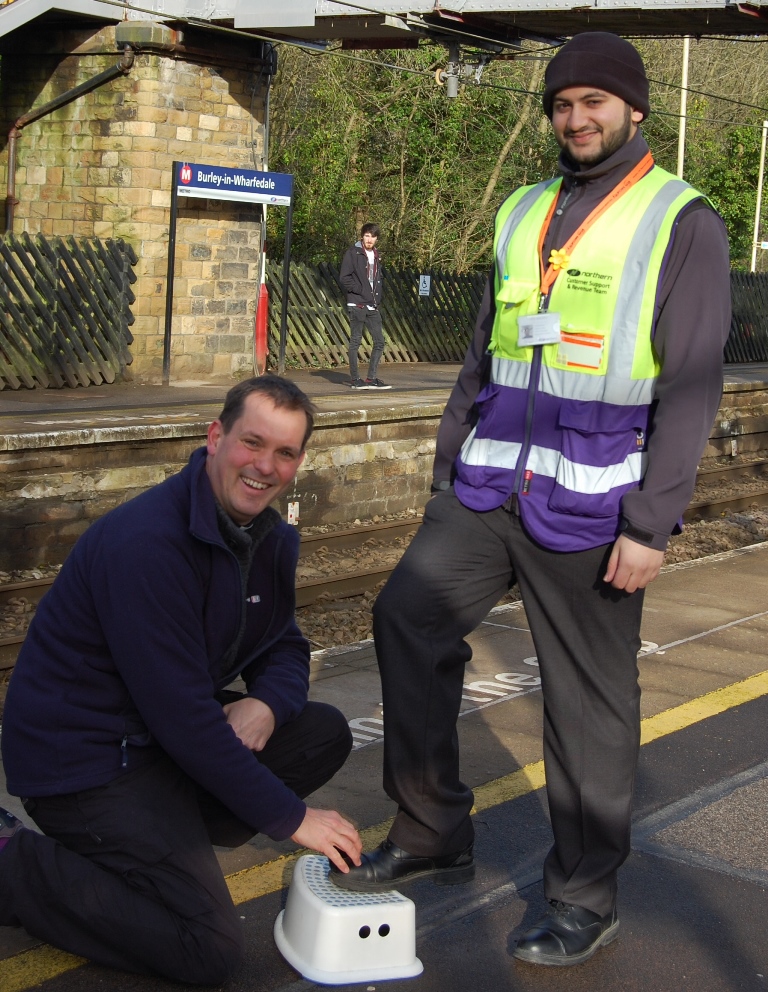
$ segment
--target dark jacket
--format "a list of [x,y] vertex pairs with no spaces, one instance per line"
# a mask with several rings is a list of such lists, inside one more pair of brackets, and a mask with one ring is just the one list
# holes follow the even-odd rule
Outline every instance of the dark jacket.
[[[64,794],[102,785],[165,751],[194,781],[218,798],[253,829],[280,840],[294,833],[304,817],[305,805],[239,741],[213,695],[241,673],[250,694],[271,706],[278,727],[301,713],[308,695],[309,648],[294,621],[295,573],[299,542],[297,532],[281,520],[257,548],[243,597],[239,564],[220,536],[212,491],[205,468],[206,449],[200,448],[181,472],[100,518],[79,539],[33,619],[9,685],[2,734],[3,760],[10,793],[30,797]],[[248,614],[233,668],[223,675],[224,659],[239,633],[242,610]],[[272,617],[258,618],[260,591]],[[258,644],[253,642],[256,629],[264,632]]]
[[374,248],[374,265],[373,288],[368,278],[368,261],[366,253],[360,240],[348,249],[343,258],[339,276],[339,280],[347,295],[347,303],[372,306],[378,308],[382,300],[383,284],[382,268],[378,251]]
[[[662,551],[692,496],[699,458],[706,445],[722,392],[722,351],[730,329],[730,288],[728,239],[722,219],[702,200],[684,208],[674,227],[658,287],[655,310],[654,346],[662,363],[656,386],[649,433],[647,470],[640,488],[626,493],[622,501],[622,525],[630,538]],[[440,489],[452,481],[454,460],[473,425],[475,398],[488,379],[490,359],[488,349],[495,316],[494,273],[492,269],[485,289],[472,341],[438,429],[433,484]],[[640,132],[602,163],[581,172],[563,155],[560,163],[564,178],[559,207],[542,250],[545,260],[553,248],[561,247],[601,200],[624,178],[648,151],[647,144]]]

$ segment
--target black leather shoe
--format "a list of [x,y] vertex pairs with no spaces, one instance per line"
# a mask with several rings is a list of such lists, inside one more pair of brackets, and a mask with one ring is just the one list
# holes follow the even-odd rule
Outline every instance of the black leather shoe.
[[369,892],[394,889],[405,883],[418,878],[432,877],[436,884],[456,884],[470,881],[475,873],[472,845],[459,853],[433,857],[413,856],[400,848],[387,839],[370,854],[363,854],[361,866],[350,865],[349,873],[343,873],[331,863],[329,878],[338,887],[354,891]]
[[553,966],[567,966],[583,963],[595,954],[598,949],[614,940],[618,934],[619,922],[615,907],[612,912],[603,917],[585,908],[550,900],[550,908],[546,915],[518,941],[513,957],[530,963]]

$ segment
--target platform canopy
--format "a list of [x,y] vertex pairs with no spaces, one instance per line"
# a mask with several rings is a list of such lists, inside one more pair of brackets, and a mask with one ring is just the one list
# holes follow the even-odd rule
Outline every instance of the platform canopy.
[[138,0],[134,5],[94,0],[11,0],[0,6],[0,37],[33,20],[60,20],[87,17],[109,21],[154,19],[169,24],[218,25],[240,29],[262,37],[317,42],[341,41],[348,48],[413,48],[422,39],[482,47],[513,47],[526,39],[559,40],[585,30],[606,30],[630,37],[655,36],[768,35],[768,1],[739,3],[732,0],[649,0],[641,5],[631,0],[493,0],[447,0],[443,6],[434,0],[382,0],[354,3],[325,0]]
[[344,3],[325,0],[283,0],[279,5],[267,0],[238,0],[234,25],[246,29],[257,29],[309,40],[341,39],[347,47],[406,47],[424,37],[467,44],[482,41],[510,44],[529,38],[561,39],[585,30],[607,30],[626,36],[655,36],[768,34],[768,3],[735,3],[728,0],[652,0],[641,5],[629,0],[590,0],[578,3],[566,0],[449,0],[445,5],[432,0],[381,0],[375,3]]

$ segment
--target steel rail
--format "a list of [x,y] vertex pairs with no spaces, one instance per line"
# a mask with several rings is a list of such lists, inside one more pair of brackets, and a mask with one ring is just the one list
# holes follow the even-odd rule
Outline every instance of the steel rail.
[[721,498],[711,500],[697,501],[691,502],[683,515],[683,520],[689,522],[697,518],[708,519],[717,518],[728,512],[737,512],[755,506],[761,507],[768,505],[768,489],[764,489],[738,496]]
[[[347,548],[358,548],[374,538],[389,543],[413,533],[419,526],[418,518],[367,525],[348,529],[301,536],[300,557],[305,558],[324,548],[328,550],[341,550]],[[373,588],[391,573],[392,567],[381,567],[296,582],[296,604],[298,608],[309,606],[322,596],[333,598],[347,598],[359,595]],[[22,597],[36,605],[54,582],[54,578],[43,578],[0,585],[0,608],[7,605],[10,600]],[[14,634],[0,638],[0,671],[12,669],[24,638],[24,634]]]
[[[374,539],[390,543],[415,532],[421,523],[418,519],[412,519],[367,525],[324,533],[301,535],[300,558],[306,558],[322,549],[332,550],[355,549]],[[388,566],[347,572],[318,579],[303,580],[296,583],[296,608],[308,607],[323,596],[331,600],[359,596],[372,589],[390,575],[394,566]],[[755,506],[768,506],[768,487],[748,494],[691,502],[682,517],[686,521],[717,518],[728,512],[735,512]],[[36,605],[53,583],[53,577],[0,585],[0,608],[14,598],[23,597]],[[698,482],[723,481],[740,476],[760,476],[768,471],[768,460],[699,471],[697,477]],[[0,638],[0,671],[12,668],[24,638],[23,633]]]
[[711,469],[700,470],[697,474],[697,483],[707,483],[711,481],[726,481],[732,478],[750,476],[759,477],[768,474],[768,460],[763,459],[752,462],[745,462],[728,466],[721,466]]

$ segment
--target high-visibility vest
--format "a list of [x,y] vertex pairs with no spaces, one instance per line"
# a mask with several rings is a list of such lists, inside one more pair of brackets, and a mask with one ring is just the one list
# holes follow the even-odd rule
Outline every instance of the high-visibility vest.
[[676,219],[686,205],[703,195],[655,165],[599,217],[578,242],[550,292],[548,311],[560,314],[560,341],[537,346],[520,346],[518,318],[537,313],[540,296],[539,234],[562,182],[559,178],[516,190],[503,204],[497,216],[494,242],[496,313],[490,347],[492,366],[490,382],[477,397],[478,420],[457,458],[455,490],[460,501],[471,509],[485,511],[497,508],[516,492],[521,517],[530,535],[546,547],[569,552],[611,543],[617,535],[623,493],[640,485],[644,472],[649,411],[660,366],[652,343],[654,308],[661,271]]

